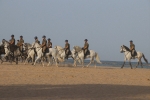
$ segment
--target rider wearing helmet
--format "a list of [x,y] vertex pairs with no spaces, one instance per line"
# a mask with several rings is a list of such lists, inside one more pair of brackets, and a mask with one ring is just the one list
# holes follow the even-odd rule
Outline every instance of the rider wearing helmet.
[[17,40],[17,41],[17,45],[19,48],[20,44],[19,40]]
[[52,43],[50,38],[48,38],[48,43],[47,47],[50,48],[52,48]]
[[135,58],[136,55],[135,46],[133,43],[132,39],[130,42],[130,49],[132,58]]
[[47,44],[46,36],[45,35],[41,38],[43,38],[41,48],[42,46],[42,51],[44,54],[45,55]]
[[39,43],[40,45],[40,41],[39,41],[37,36],[35,36],[34,39],[35,39],[35,43]]
[[15,40],[14,35],[11,35],[10,44],[11,45],[15,45]]
[[84,41],[85,41],[84,47],[82,48],[84,51],[84,59],[86,57],[89,46],[88,42],[87,41],[89,40],[85,39]]
[[23,42],[24,44],[23,36],[20,36],[19,47],[20,51],[23,52]]
[[14,35],[11,35],[11,38],[9,42],[10,44],[10,50],[12,53],[14,58],[14,54],[15,44],[15,40]]
[[65,48],[66,59],[68,59],[68,57],[70,50],[70,43],[69,45],[68,40],[65,40],[66,43],[65,46],[64,50]]

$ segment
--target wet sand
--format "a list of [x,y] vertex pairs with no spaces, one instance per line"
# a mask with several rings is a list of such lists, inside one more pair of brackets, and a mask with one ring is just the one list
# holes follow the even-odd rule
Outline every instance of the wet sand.
[[95,68],[91,66],[90,68],[73,67],[69,65],[68,66],[54,67],[56,66],[43,67],[39,65],[35,66],[30,65],[24,65],[20,63],[18,65],[5,63],[0,65],[0,100],[150,100],[150,69],[146,69],[138,68],[137,69],[123,68],[123,69],[115,67],[99,67]]

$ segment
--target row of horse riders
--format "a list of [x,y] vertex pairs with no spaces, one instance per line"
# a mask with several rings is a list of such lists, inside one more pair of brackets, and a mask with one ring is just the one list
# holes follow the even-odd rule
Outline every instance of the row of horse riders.
[[[45,35],[42,37],[42,39],[43,37],[41,47],[44,54],[46,50],[46,48],[52,48],[52,43],[50,38],[49,37],[46,41],[46,36]],[[17,40],[17,45],[20,49],[21,53],[23,51],[23,47],[22,46],[24,42],[23,36],[20,36],[20,40]],[[65,47],[64,47],[66,54],[67,59],[68,57],[67,56],[69,55],[70,49],[70,45],[68,41],[69,40],[65,40],[66,44],[65,42]],[[82,48],[84,51],[85,57],[88,51],[89,46],[88,41],[87,39],[83,40],[85,41],[84,47]],[[13,50],[13,48],[15,44],[15,40],[14,35],[11,35],[11,38],[9,42],[10,44],[10,48],[12,52]],[[36,43],[39,43],[40,45],[40,41],[39,41],[37,36],[34,37]]]

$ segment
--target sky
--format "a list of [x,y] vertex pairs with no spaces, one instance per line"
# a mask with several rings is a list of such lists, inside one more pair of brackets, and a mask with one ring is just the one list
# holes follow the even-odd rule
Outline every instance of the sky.
[[51,38],[52,44],[53,42],[53,47],[57,45],[64,47],[66,38],[68,40],[71,46],[71,51],[74,45],[83,47],[84,43],[84,39],[88,39],[89,49],[96,51],[99,55],[101,60],[116,61],[124,61],[124,54],[120,53],[120,49],[121,45],[125,45],[129,47],[130,46],[129,41],[132,40],[135,45],[136,50],[143,52],[146,58],[150,61],[150,0],[0,0],[0,41],[3,39],[9,40],[12,34],[14,34],[17,41],[22,34],[26,43],[34,43],[34,37],[37,36],[41,42],[42,40],[42,36],[46,35],[47,38]]

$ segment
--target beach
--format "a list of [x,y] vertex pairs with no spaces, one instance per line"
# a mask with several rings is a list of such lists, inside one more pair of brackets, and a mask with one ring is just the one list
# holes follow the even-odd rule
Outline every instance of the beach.
[[55,66],[47,66],[43,67],[39,64],[35,66],[29,65],[31,64],[24,65],[23,63],[19,63],[18,65],[6,63],[0,65],[0,100],[150,100],[150,69],[139,68],[135,69],[125,68],[122,69],[117,67],[107,67],[103,66],[95,68],[96,67],[91,66],[88,68],[74,67],[70,65],[57,67]]

